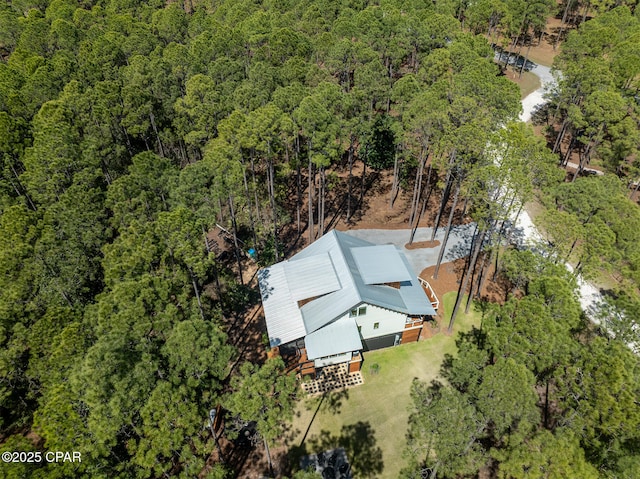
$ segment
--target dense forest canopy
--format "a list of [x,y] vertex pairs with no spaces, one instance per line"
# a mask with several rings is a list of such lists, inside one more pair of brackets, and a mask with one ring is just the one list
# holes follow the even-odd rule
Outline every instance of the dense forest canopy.
[[[268,383],[281,365],[270,363],[263,375],[247,366],[235,367],[241,356],[229,339],[228,321],[254,300],[255,293],[244,284],[245,251],[254,248],[260,265],[282,259],[297,236],[313,241],[330,227],[328,219],[339,211],[348,222],[362,204],[369,170],[393,170],[391,205],[401,190],[411,196],[411,226],[415,224],[433,185],[442,186],[439,222],[448,202],[464,202],[479,228],[472,250],[476,259],[485,241],[500,249],[503,219],[539,189],[555,192],[562,214],[577,214],[578,254],[605,243],[612,248],[583,267],[586,271],[619,256],[632,285],[618,295],[620,307],[637,308],[638,251],[624,224],[609,224],[615,239],[590,236],[589,221],[607,222],[599,209],[587,218],[571,199],[583,180],[561,186],[555,158],[529,128],[515,122],[520,109],[518,87],[502,75],[487,37],[514,51],[541,31],[556,2],[498,1],[241,1],[17,0],[0,4],[0,433],[3,450],[82,450],[82,464],[10,465],[8,477],[225,477],[224,468],[206,462],[215,446],[206,425],[210,410],[223,403],[238,415],[263,413],[270,403],[250,413],[238,404]],[[573,148],[581,150],[586,165],[595,154],[620,175],[636,175],[637,125],[637,18],[631,15],[636,2],[590,2],[603,12],[620,4],[628,5],[600,17],[612,30],[623,24],[618,43],[605,35],[592,44],[581,39],[599,34],[585,23],[581,34],[570,34],[558,67],[565,73],[553,107]],[[474,407],[484,414],[489,386],[512,374],[524,385],[556,383],[565,400],[578,379],[572,370],[555,377],[556,356],[543,366],[518,363],[508,353],[488,369]],[[217,224],[231,232],[234,244],[224,259],[211,250],[205,234]],[[579,444],[577,428],[553,439],[576,449],[575,458],[584,459],[578,447],[604,448],[598,428]],[[283,400],[259,431],[266,441],[278,436],[279,421],[291,414],[291,403]],[[535,444],[547,442],[549,431],[535,429],[534,397],[528,395],[526,426]],[[634,363],[619,348],[596,341],[600,353],[620,365]],[[491,440],[499,442],[514,433],[505,417],[490,428]],[[568,2],[567,17],[579,19],[589,2]],[[469,342],[470,354],[500,356],[498,345],[489,350]],[[570,336],[577,323],[567,318],[561,333]],[[593,62],[593,68],[571,69],[577,60]],[[540,292],[530,307],[553,301]],[[565,409],[580,410],[587,402],[578,398]],[[590,361],[584,349],[570,352],[580,361]],[[628,442],[639,440],[626,429],[618,435]],[[601,112],[610,106],[611,121],[603,125]],[[588,81],[607,84],[605,91],[587,87]],[[535,446],[520,441],[509,452]],[[572,75],[587,74],[578,89]],[[594,465],[618,463],[608,455]],[[285,397],[266,388],[263,397]],[[628,445],[615,443],[616,455]],[[637,364],[623,373],[637,374]],[[469,403],[459,407],[473,415]]]
[[[552,151],[558,155],[561,167],[568,164],[570,158],[577,162],[577,167],[566,182],[549,191],[546,201],[547,210],[541,219],[541,224],[556,247],[558,254],[571,261],[583,276],[591,278],[614,277],[614,282],[604,280],[608,301],[599,306],[598,315],[618,337],[629,343],[640,343],[640,329],[638,322],[640,307],[640,243],[637,238],[640,227],[640,215],[635,198],[639,189],[640,107],[640,57],[637,50],[640,43],[640,19],[628,7],[622,6],[597,16],[569,34],[554,64],[559,82],[555,88],[548,92],[549,103],[540,111],[539,121],[546,124]],[[589,164],[594,164],[607,174],[595,177],[582,175]]]
[[442,369],[444,383],[436,381],[430,384],[415,381],[412,387],[414,410],[411,416],[407,452],[413,463],[403,474],[408,478],[432,477],[476,477],[481,470],[492,471],[491,477],[508,478],[633,478],[640,467],[640,452],[637,445],[640,422],[640,407],[638,403],[639,361],[623,342],[609,340],[594,332],[582,314],[574,294],[575,279],[563,266],[529,251],[509,250],[504,262],[506,273],[522,291],[523,297],[512,297],[503,305],[486,305],[481,329],[475,329],[458,340],[458,357],[449,357]]

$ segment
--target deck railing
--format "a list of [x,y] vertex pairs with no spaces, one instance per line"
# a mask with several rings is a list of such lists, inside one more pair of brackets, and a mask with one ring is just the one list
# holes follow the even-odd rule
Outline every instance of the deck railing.
[[437,311],[439,307],[439,300],[436,295],[430,284],[425,280],[422,278],[418,278],[428,297],[434,309]]

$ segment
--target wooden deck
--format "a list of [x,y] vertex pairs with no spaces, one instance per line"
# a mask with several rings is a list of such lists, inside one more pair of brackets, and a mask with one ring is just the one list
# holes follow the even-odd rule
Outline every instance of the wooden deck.
[[425,280],[421,278],[418,278],[433,307],[436,311],[438,310],[439,306],[439,300],[436,295],[430,284]]
[[279,348],[275,347],[270,350],[267,357],[281,356],[285,363],[287,373],[295,372],[303,376],[310,375],[315,376],[316,371],[314,361],[309,360],[305,349],[303,348],[298,351],[296,355],[287,355],[283,356],[280,352]]
[[298,364],[298,370],[301,376],[311,375],[315,375],[316,371],[314,362],[309,360],[306,351],[306,349],[302,349]]

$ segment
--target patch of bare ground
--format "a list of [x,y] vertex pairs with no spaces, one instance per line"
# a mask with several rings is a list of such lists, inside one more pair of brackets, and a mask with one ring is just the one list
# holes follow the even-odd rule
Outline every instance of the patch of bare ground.
[[[531,61],[546,66],[551,66],[555,57],[560,53],[560,42],[556,46],[556,41],[561,32],[561,19],[553,17],[547,19],[546,28],[540,40],[534,43],[532,46],[528,56]],[[562,37],[566,36],[567,27],[562,33]]]
[[[452,291],[457,291],[460,279],[466,259],[462,258],[452,262],[442,263],[439,269],[437,279],[433,277],[435,270],[435,266],[431,266],[421,271],[419,277],[429,282],[437,297],[441,299],[445,293]],[[438,314],[442,312],[440,310]]]
[[[441,264],[438,274],[438,278],[434,280],[433,275],[435,270],[435,266],[429,267],[420,272],[419,277],[429,282],[438,299],[442,300],[444,294],[451,291],[457,291],[460,279],[465,263],[465,259],[459,259],[455,261]],[[437,312],[435,322],[427,322],[423,328],[420,339],[427,339],[440,332],[447,333],[447,325],[443,325],[443,309],[441,306]]]
[[439,240],[435,240],[433,241],[424,241],[409,243],[405,244],[404,247],[409,250],[425,248],[433,248],[438,246],[441,244]]
[[[547,19],[546,28],[541,37],[523,38],[515,53],[527,58],[534,63],[546,66],[551,67],[555,58],[560,52],[560,43],[555,44],[560,33],[565,38],[567,29],[562,30],[561,23],[561,19],[553,17]],[[488,39],[500,45],[506,39],[494,39]],[[529,40],[531,40],[531,45],[529,48]],[[512,43],[507,40],[509,45]]]
[[508,281],[500,273],[496,273],[495,262],[487,267],[487,269],[485,273],[486,279],[480,292],[480,300],[492,303],[503,304],[508,299],[509,295],[514,293]]
[[[391,189],[393,174],[388,171],[373,171],[368,168],[363,179],[363,163],[357,160],[352,167],[351,188],[351,195],[349,195],[349,172],[345,164],[336,164],[326,176],[335,178],[327,194],[325,205],[326,216],[324,227],[325,232],[335,229],[342,231],[358,229],[405,229],[410,227],[409,221],[412,191],[400,189],[391,208]],[[288,200],[286,205],[290,222],[281,229],[281,236],[284,240],[285,257],[289,257],[309,245],[309,235],[307,177],[302,179],[302,189],[299,208],[296,201],[297,193],[293,187],[289,190],[293,198]],[[419,227],[430,226],[434,221],[441,193],[435,186],[436,177],[433,175],[428,204],[418,223]],[[317,198],[314,196],[314,238],[318,238]]]
[[245,311],[231,316],[225,319],[229,341],[238,351],[238,362],[248,361],[260,364],[266,360],[266,350],[263,340],[263,336],[266,332],[266,326],[263,317],[262,305],[259,303],[252,306]]
[[[346,219],[346,209],[342,207],[327,225],[342,231],[357,229],[410,229],[409,220],[412,196],[412,190],[401,189],[397,195],[391,208],[391,191],[393,175],[390,171],[381,171],[379,172],[368,172],[367,186],[365,194],[360,202],[360,189],[354,189],[354,202],[358,207],[353,212],[349,220]],[[435,185],[435,174],[433,176],[431,185],[425,185],[425,196],[429,196],[429,201],[418,223],[419,227],[431,226],[435,218],[439,204],[441,192]],[[361,163],[354,167],[354,174],[359,176],[363,173]],[[362,181],[358,177],[358,182]]]
[[[554,58],[559,54],[560,50],[559,45],[555,45],[557,38],[561,31],[561,20],[557,18],[547,18],[546,31],[539,37],[522,39],[527,42],[531,41],[531,46],[524,44],[519,45],[518,49],[515,53],[524,57],[534,63],[549,67],[552,66]],[[520,67],[514,66],[510,66],[504,72],[505,76],[519,86],[522,99],[540,87],[540,81],[536,74],[526,71],[520,72]],[[566,35],[566,28],[562,35]]]
[[[428,267],[420,272],[419,277],[429,282],[437,297],[441,300],[446,292],[458,291],[466,260],[466,258],[462,258],[455,261],[441,264],[437,279],[434,279],[435,266]],[[491,264],[485,273],[486,279],[483,284],[480,294],[480,300],[494,303],[503,304],[511,291],[505,280],[498,275],[494,279],[495,265]],[[442,324],[443,319],[443,308],[438,309],[436,319],[436,324],[430,324],[423,328],[423,332],[420,338],[428,338],[440,331],[446,332],[447,325]]]

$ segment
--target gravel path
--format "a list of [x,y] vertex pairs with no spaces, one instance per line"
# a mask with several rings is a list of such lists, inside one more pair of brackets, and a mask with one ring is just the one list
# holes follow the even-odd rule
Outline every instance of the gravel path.
[[[599,288],[579,276],[577,277],[579,301],[583,310],[590,321],[603,327],[608,331],[607,325],[602,325],[597,313],[600,309],[600,305],[606,301],[605,300]],[[544,102],[543,95],[546,87],[554,84],[555,80],[551,74],[549,67],[537,65],[529,71],[540,77],[541,87],[533,92],[522,100],[522,105],[523,111],[520,116],[521,121],[529,121],[535,108]],[[535,247],[536,243],[544,242],[528,213],[524,209],[515,222],[520,244],[527,244]],[[628,346],[637,353],[640,353],[640,344],[636,343],[629,343]],[[566,266],[569,271],[573,272],[573,267],[566,262]],[[597,172],[599,175],[603,172]]]
[[[547,86],[555,85],[556,81],[551,72],[550,66],[536,65],[529,71],[540,78],[541,87],[530,94],[522,100],[522,106],[523,110],[519,117],[521,121],[525,122],[530,121],[532,114],[536,107],[544,103],[543,95]],[[597,175],[603,175],[603,171],[588,167],[583,168],[587,171]],[[568,162],[567,165],[572,168],[577,169],[579,168],[579,164],[572,162]]]
[[547,85],[552,85],[556,82],[551,73],[551,68],[541,65],[536,65],[529,71],[540,78],[541,87],[530,94],[522,100],[522,105],[523,111],[520,115],[520,120],[526,122],[530,120],[535,107],[544,103],[543,94]]

